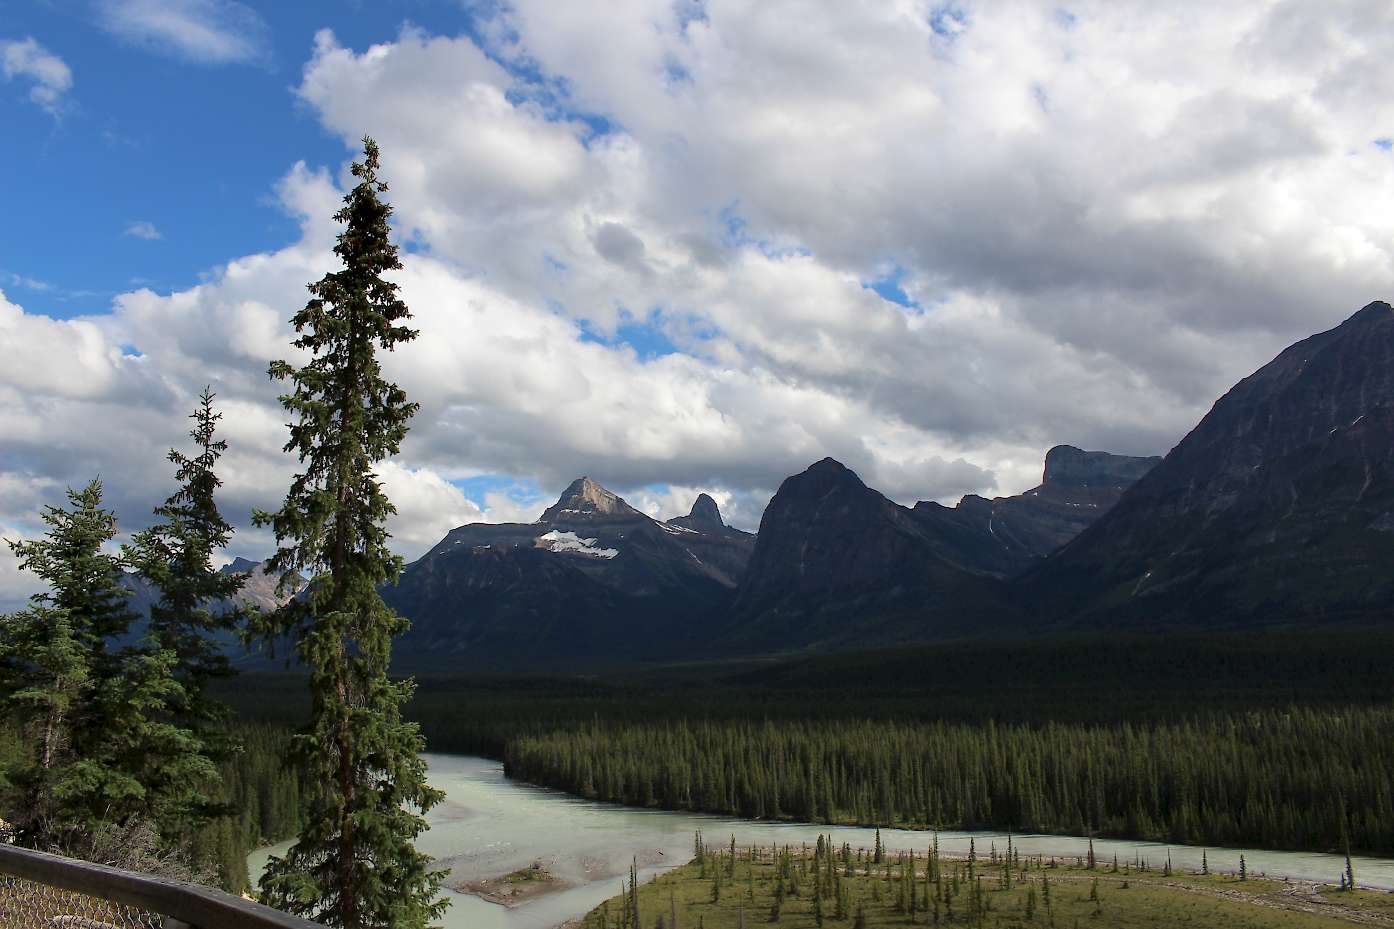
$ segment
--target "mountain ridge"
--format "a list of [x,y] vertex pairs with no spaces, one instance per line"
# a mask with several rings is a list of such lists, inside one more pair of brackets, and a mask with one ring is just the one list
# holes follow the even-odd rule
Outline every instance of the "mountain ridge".
[[[908,508],[885,497],[838,461],[825,457],[780,484],[754,536],[726,525],[714,498],[700,494],[686,516],[653,520],[587,477],[577,478],[536,524],[469,525],[453,531],[384,595],[417,625],[403,642],[421,651],[452,654],[528,647],[528,659],[580,660],[601,655],[623,661],[858,649],[959,638],[1052,635],[1113,629],[1236,628],[1386,619],[1394,595],[1394,352],[1394,308],[1377,300],[1326,332],[1299,341],[1235,385],[1165,457],[1135,457],[1057,445],[1045,454],[1041,483],[1022,494],[991,499],[967,494],[953,507],[923,500]],[[424,600],[410,592],[423,585],[435,588]]]
[[1079,626],[1106,611],[1113,622],[1236,625],[1370,615],[1387,609],[1393,597],[1388,531],[1394,528],[1394,308],[1375,300],[1334,328],[1295,343],[1229,390],[1158,466],[1124,495],[1116,508],[1025,579],[1025,594],[1046,599],[1059,617]]
[[[403,652],[485,661],[500,664],[646,656],[661,652],[672,642],[691,643],[702,618],[721,606],[736,584],[753,545],[753,536],[724,525],[714,499],[698,500],[688,517],[663,522],[646,515],[589,477],[576,478],[535,523],[475,523],[455,528],[421,558],[406,567],[397,585],[382,588],[385,601],[413,623],[401,642]],[[524,642],[527,656],[514,654]]]

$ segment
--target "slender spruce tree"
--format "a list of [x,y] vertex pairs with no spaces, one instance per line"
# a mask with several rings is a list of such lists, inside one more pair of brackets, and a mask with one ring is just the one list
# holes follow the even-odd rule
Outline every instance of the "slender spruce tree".
[[1348,816],[1344,795],[1339,798],[1339,809],[1338,813],[1340,840],[1345,862],[1345,869],[1342,881],[1347,889],[1353,891],[1357,888],[1352,859],[1349,836]]
[[214,633],[237,629],[248,611],[234,601],[243,584],[242,577],[213,567],[213,554],[227,545],[234,531],[219,511],[214,495],[221,483],[215,467],[227,444],[215,437],[220,414],[213,410],[214,394],[206,387],[191,418],[195,422],[189,434],[196,448],[192,457],[172,448],[167,457],[176,467],[177,491],[154,512],[160,521],[134,537],[124,556],[160,593],[151,608],[148,635],[154,649],[172,653],[176,661],[173,674],[177,687],[168,688],[169,699],[162,715],[177,765],[166,758],[155,759],[145,783],[159,801],[160,829],[167,839],[184,842],[213,817],[227,810],[213,799],[222,792],[218,765],[232,754],[235,746],[227,734],[228,710],[205,693],[209,683],[234,673]]
[[388,678],[391,643],[408,625],[382,602],[377,586],[397,579],[403,560],[389,551],[385,520],[394,510],[373,468],[398,451],[416,407],[399,387],[384,378],[377,355],[417,336],[404,323],[411,315],[395,284],[383,276],[402,266],[389,236],[390,206],[380,197],[388,188],[378,177],[379,151],[373,140],[364,138],[364,159],[351,167],[357,182],[334,219],[345,225],[334,250],[344,266],[308,286],[312,297],[292,321],[298,335],[293,345],[311,357],[302,367],[273,361],[269,374],[294,386],[280,401],[293,417],[286,449],[302,462],[279,512],[256,514],[258,525],[271,525],[280,544],[271,562],[286,590],[302,568],[310,572],[309,590],[257,624],[263,636],[290,635],[310,678],[312,716],[293,741],[291,753],[311,790],[302,833],[284,857],[272,858],[261,881],[262,897],[270,904],[342,929],[419,929],[439,917],[448,903],[438,897],[444,873],[430,870],[430,857],[415,850],[414,839],[426,828],[424,813],[444,797],[427,783],[420,730],[401,716],[415,684]]

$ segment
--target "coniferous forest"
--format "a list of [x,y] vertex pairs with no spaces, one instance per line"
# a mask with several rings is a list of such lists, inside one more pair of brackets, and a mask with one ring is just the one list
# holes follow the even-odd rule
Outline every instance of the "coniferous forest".
[[[1394,762],[1394,697],[1386,670],[1394,656],[1394,640],[1288,633],[1257,639],[1230,636],[1104,637],[1032,643],[961,644],[743,666],[672,667],[651,672],[565,678],[428,675],[406,712],[421,724],[431,750],[504,758],[510,776],[607,802],[748,817],[925,828],[978,828],[1131,837],[1181,843],[1340,851],[1388,854],[1394,849],[1394,790],[1384,774]],[[297,719],[302,686],[293,674],[256,674],[254,685],[222,694],[247,717],[275,725]]]
[[505,756],[509,775],[599,800],[745,817],[927,828],[979,829],[1129,837],[1177,843],[1303,849],[1342,849],[1344,817],[1352,848],[1381,855],[1394,851],[1394,790],[1385,773],[1394,765],[1394,709],[1367,709],[1262,711],[1197,721],[1137,725],[911,723],[867,720],[673,723],[669,725],[595,723],[509,742]]

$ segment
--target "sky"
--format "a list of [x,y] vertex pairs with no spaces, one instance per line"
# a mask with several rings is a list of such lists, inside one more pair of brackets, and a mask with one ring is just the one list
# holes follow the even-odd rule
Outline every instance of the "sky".
[[[410,560],[462,522],[533,520],[576,475],[587,474],[659,518],[685,513],[700,490],[713,494],[732,523],[752,530],[782,479],[831,454],[898,502],[1018,493],[1038,483],[1044,451],[1057,443],[1130,454],[1165,454],[1229,387],[1293,341],[1334,325],[1369,301],[1394,295],[1394,9],[1385,0],[1039,3],[640,0],[567,5],[541,0],[256,3],[231,0],[0,0],[0,165],[8,181],[0,237],[0,537],[34,538],[40,509],[99,475],[124,534],[142,527],[173,488],[167,449],[187,446],[187,415],[206,384],[224,413],[223,512],[240,529],[225,556],[265,557],[274,540],[249,524],[252,507],[275,508],[295,468],[267,362],[292,355],[289,319],[306,301],[305,285],[333,268],[334,214],[365,133],[379,141],[405,267],[396,275],[422,337],[385,360],[387,372],[422,406],[400,456],[383,466],[396,547]],[[0,608],[14,604],[35,585],[0,551]]]

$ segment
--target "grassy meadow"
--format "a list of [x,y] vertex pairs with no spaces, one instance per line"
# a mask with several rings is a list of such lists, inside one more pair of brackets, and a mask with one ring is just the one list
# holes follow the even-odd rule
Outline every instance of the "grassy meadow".
[[637,922],[632,891],[610,899],[584,917],[578,929],[900,929],[913,926],[1014,927],[1107,927],[1114,929],[1310,929],[1356,925],[1394,925],[1394,894],[1232,874],[1173,872],[1162,863],[1089,866],[1087,861],[979,855],[974,862],[921,855],[913,859],[887,853],[878,864],[872,852],[829,847],[771,848],[704,850],[695,859],[637,888]]

